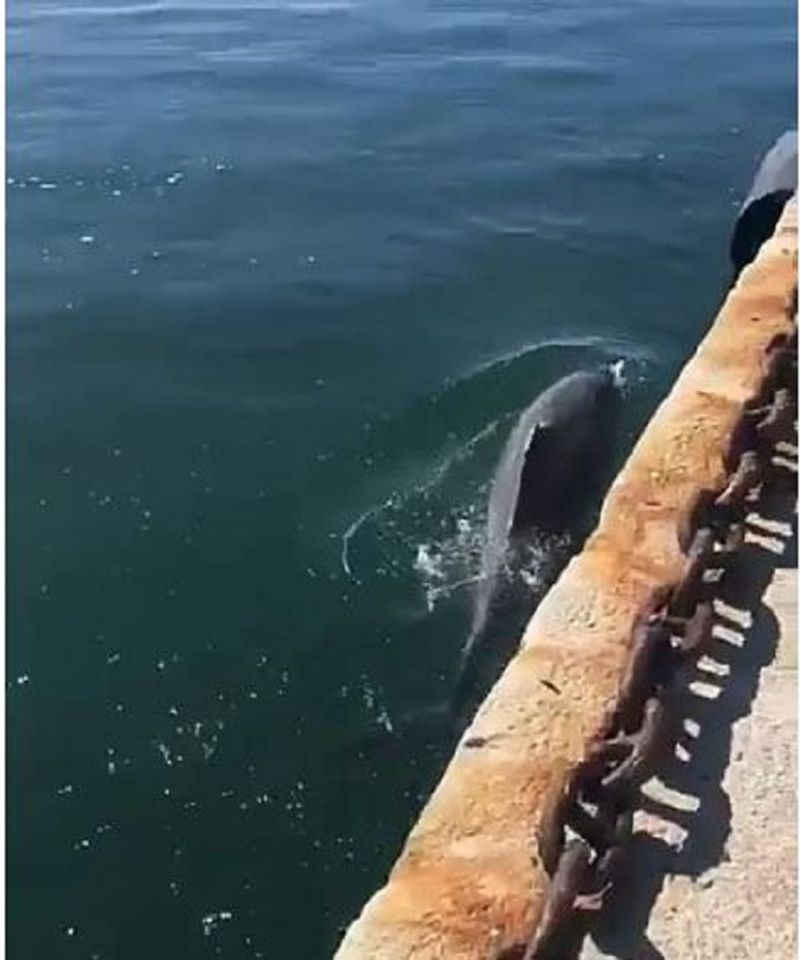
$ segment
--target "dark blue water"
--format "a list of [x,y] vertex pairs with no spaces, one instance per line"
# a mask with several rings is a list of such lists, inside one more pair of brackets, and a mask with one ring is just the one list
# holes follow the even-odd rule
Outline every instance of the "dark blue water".
[[737,199],[745,192],[758,157],[794,118],[794,5],[787,0],[621,0],[617,2],[485,0],[288,0],[284,2],[11,0],[8,13],[8,641],[9,947],[13,958],[324,958],[389,867],[442,762],[444,747],[430,731],[401,732],[449,695],[469,618],[469,580],[479,553],[487,484],[515,413],[557,376],[583,365],[624,358],[628,382],[621,456],[712,318],[728,277],[725,251]]

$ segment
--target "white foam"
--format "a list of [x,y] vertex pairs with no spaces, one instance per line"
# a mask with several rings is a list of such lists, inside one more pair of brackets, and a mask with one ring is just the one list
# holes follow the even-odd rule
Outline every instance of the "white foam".
[[474,585],[481,582],[480,559],[485,533],[482,527],[476,527],[468,516],[460,516],[455,519],[455,532],[440,542],[420,544],[417,549],[417,559],[413,567],[420,574],[428,612],[433,612],[438,601],[451,596],[463,587]]
[[440,580],[444,579],[444,574],[442,570],[443,557],[441,553],[434,553],[431,545],[423,543],[418,546],[416,557],[414,563],[414,568],[426,578]]
[[[368,712],[379,726],[383,727],[387,732],[392,733],[394,728],[390,715],[378,692],[373,688],[367,679],[362,677],[362,684],[361,691],[364,704]],[[298,789],[303,790],[305,785],[301,781],[298,785]]]
[[609,365],[609,369],[612,375],[616,387],[620,389],[626,384],[627,380],[625,373],[626,362],[625,358],[620,358]]
[[228,910],[220,910],[220,911],[209,913],[201,918],[201,923],[205,937],[210,936],[217,926],[219,922],[223,922],[230,921],[233,917],[232,911]]

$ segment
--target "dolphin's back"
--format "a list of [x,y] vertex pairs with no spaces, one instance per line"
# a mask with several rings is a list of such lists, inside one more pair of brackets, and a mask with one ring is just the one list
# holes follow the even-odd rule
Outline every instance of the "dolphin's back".
[[523,412],[508,439],[492,484],[487,517],[487,543],[491,546],[498,542],[503,548],[511,531],[520,497],[523,475],[527,464],[532,458],[532,442],[543,444],[545,436],[564,438],[560,445],[563,450],[579,447],[579,438],[590,431],[595,423],[599,394],[612,386],[611,374],[579,371],[560,380],[547,389]]
[[[504,561],[510,536],[522,517],[533,524],[536,511],[521,511],[521,506],[539,503],[543,506],[538,518],[543,519],[548,503],[547,488],[555,489],[598,431],[598,416],[602,411],[604,395],[616,391],[611,372],[579,371],[561,379],[543,392],[521,415],[507,441],[492,483],[487,514],[486,536],[482,558],[480,579],[476,595],[472,628],[467,645],[468,650],[476,635],[485,625],[497,576]],[[527,483],[529,474],[537,475],[539,489],[523,497],[523,482]]]

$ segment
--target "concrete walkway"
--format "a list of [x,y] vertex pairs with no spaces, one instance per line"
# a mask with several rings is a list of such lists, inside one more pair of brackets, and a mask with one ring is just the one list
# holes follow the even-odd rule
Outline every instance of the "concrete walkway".
[[685,702],[686,749],[679,748],[673,767],[646,787],[645,809],[638,815],[628,873],[583,948],[582,960],[610,957],[627,960],[793,960],[797,954],[797,584],[795,500],[783,497],[768,506],[754,506],[743,565],[716,604],[718,616],[714,648],[687,683]]

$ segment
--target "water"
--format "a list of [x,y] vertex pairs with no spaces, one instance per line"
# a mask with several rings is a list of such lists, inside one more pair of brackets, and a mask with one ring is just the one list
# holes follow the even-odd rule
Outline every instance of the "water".
[[368,894],[382,881],[443,760],[443,746],[430,731],[401,735],[402,719],[424,714],[449,694],[469,620],[469,585],[480,551],[487,482],[516,413],[554,378],[582,365],[624,358],[629,382],[621,457],[712,317],[729,273],[724,254],[737,198],[746,191],[757,157],[794,118],[794,14],[789,0],[618,0],[612,3],[461,0],[276,0],[272,2],[11,0],[8,13],[8,470],[9,950],[13,958],[324,958]]

